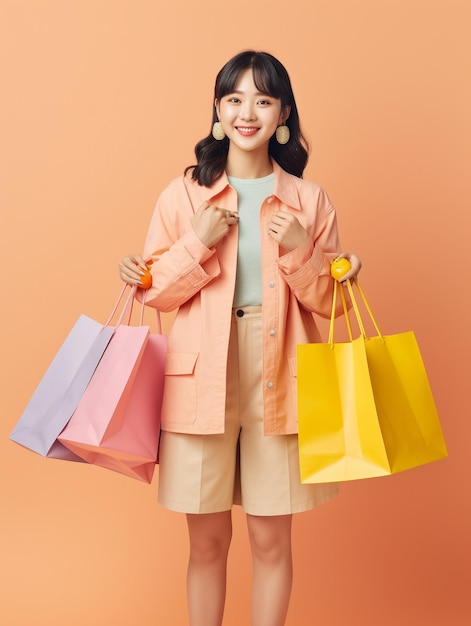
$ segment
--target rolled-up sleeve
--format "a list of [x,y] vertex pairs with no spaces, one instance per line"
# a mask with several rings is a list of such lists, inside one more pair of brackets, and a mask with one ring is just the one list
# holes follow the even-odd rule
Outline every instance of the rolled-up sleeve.
[[208,249],[196,236],[190,221],[193,214],[193,208],[181,179],[176,179],[161,195],[154,210],[145,243],[143,255],[146,261],[152,261],[151,269],[153,284],[146,294],[146,304],[165,312],[171,311],[179,307],[212,280],[220,274],[220,267],[215,248]]
[[[294,250],[280,257],[277,261],[280,273],[297,299],[303,307],[324,317],[329,317],[331,313],[333,283],[330,272],[331,261],[340,253],[340,247],[335,210],[332,205],[322,206],[327,199],[322,193],[319,211],[321,219],[316,221],[311,230],[309,238],[300,246]],[[343,310],[339,305],[338,314]]]

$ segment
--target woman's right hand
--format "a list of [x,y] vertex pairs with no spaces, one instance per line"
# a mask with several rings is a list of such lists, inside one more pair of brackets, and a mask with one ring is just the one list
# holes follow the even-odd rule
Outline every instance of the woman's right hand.
[[204,202],[192,217],[191,221],[194,232],[203,244],[208,248],[210,248],[217,244],[220,240],[228,234],[230,227],[238,223],[238,217],[229,211],[212,205],[208,202]]
[[133,254],[123,258],[119,264],[119,273],[121,280],[132,285],[141,285],[142,283],[140,279],[146,269],[146,265],[142,256],[137,254]]

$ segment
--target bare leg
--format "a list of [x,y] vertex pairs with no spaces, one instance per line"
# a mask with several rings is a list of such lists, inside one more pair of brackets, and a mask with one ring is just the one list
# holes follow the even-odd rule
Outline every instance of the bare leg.
[[227,558],[232,535],[232,523],[230,510],[221,513],[207,514],[187,514],[187,520],[190,543],[190,553],[187,577],[187,586],[190,626],[221,626],[223,617],[226,591]]
[[291,543],[291,527],[292,515],[274,516],[257,516],[247,515],[248,529],[253,561],[252,612],[252,626],[284,626],[287,613],[291,591],[293,573]]

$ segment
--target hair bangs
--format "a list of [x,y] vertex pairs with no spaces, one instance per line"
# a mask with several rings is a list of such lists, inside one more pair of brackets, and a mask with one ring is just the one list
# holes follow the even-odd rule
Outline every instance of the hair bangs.
[[276,70],[273,65],[262,57],[262,55],[259,55],[253,58],[252,69],[254,83],[259,92],[277,99],[283,99],[283,95],[282,91],[280,78]]
[[264,94],[285,101],[289,95],[285,93],[284,85],[285,77],[281,75],[279,70],[274,63],[275,59],[266,53],[259,53],[252,51],[247,51],[236,56],[223,67],[217,78],[215,88],[215,99],[219,100],[225,96],[235,91],[239,80],[242,73],[250,69],[253,73],[254,84],[259,91]]

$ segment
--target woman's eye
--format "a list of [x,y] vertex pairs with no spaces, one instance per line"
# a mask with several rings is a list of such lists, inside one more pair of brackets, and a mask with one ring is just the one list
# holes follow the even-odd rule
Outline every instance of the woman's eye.
[[235,97],[231,97],[229,100],[229,102],[234,103],[238,103],[240,102],[239,98]]
[[266,105],[270,104],[268,100],[259,100],[258,103],[260,105]]

